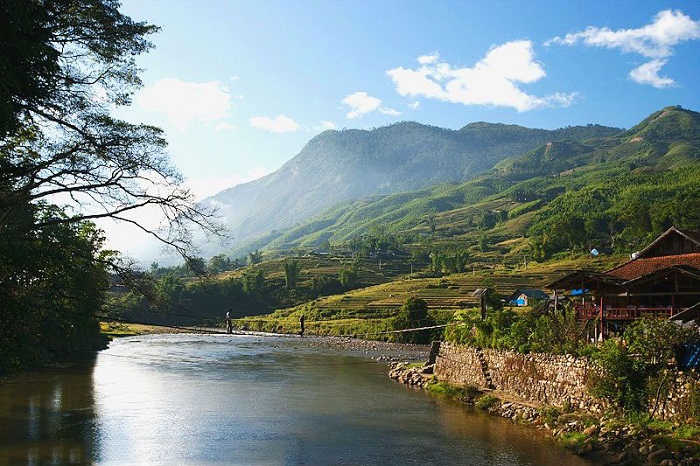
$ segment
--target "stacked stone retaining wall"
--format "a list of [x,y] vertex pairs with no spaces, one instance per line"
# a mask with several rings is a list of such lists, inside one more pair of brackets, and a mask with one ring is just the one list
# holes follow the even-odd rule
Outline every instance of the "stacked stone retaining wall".
[[[594,378],[598,376],[600,370],[587,360],[569,355],[564,356],[534,353],[527,354],[489,349],[479,349],[442,342],[434,367],[434,374],[439,380],[458,385],[471,386],[481,389],[494,389],[512,397],[536,404],[563,407],[569,405],[575,408],[599,414],[609,406],[606,402],[591,395],[588,390]],[[669,369],[663,375],[663,382],[658,398],[653,393],[648,406],[655,418],[682,421],[687,418],[697,416],[700,405],[700,374],[696,371],[681,372]]]
[[700,409],[700,373],[694,370],[683,372],[672,370],[668,370],[661,376],[663,381],[658,402],[658,404],[655,395],[649,404],[650,410],[654,410],[654,416],[662,419],[675,420],[683,420],[693,416],[697,420]]
[[[522,354],[514,352],[489,349],[482,350],[443,342],[435,366],[435,375],[441,380],[460,385],[474,386],[478,388],[493,388],[515,397],[542,405],[559,406],[570,405],[577,408],[597,412],[605,408],[603,403],[588,393],[589,378],[595,375],[594,370],[587,361],[570,355],[566,356],[539,354]],[[491,387],[488,386],[487,378],[491,380]]]

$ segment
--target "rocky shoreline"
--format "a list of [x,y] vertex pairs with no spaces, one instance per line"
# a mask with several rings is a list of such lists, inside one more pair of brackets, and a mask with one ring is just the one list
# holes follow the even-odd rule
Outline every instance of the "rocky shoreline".
[[430,347],[426,345],[420,345],[367,340],[357,338],[328,336],[306,336],[302,338],[310,347],[320,347],[332,349],[338,351],[346,351],[354,353],[361,353],[378,361],[393,363],[401,361],[425,362],[428,358]]
[[[474,405],[491,413],[508,419],[519,424],[528,425],[543,431],[577,454],[600,464],[615,465],[700,466],[700,441],[677,441],[671,442],[650,432],[644,432],[613,415],[597,417],[587,413],[572,411],[563,412],[556,408],[533,405],[522,400],[507,399],[504,394],[497,391],[462,390],[454,388],[460,401]],[[405,362],[391,362],[389,370],[389,377],[408,386],[430,390],[430,386],[438,382],[433,375],[433,365],[418,365]]]

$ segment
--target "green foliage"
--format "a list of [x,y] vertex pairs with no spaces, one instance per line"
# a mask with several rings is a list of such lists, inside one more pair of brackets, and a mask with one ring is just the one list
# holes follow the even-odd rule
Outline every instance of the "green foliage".
[[697,331],[690,328],[684,328],[669,320],[654,318],[637,319],[625,330],[624,337],[630,352],[641,356],[644,361],[653,364],[664,364],[674,357],[673,348],[677,344],[696,342],[699,337]]
[[358,278],[359,276],[357,263],[354,263],[348,267],[344,267],[339,274],[339,280],[342,287],[347,290],[356,287],[358,283]]
[[445,335],[446,340],[477,347],[514,350],[522,353],[537,352],[556,354],[577,354],[584,343],[582,330],[572,309],[564,309],[556,313],[544,313],[534,310],[518,315],[510,309],[489,311],[485,320],[481,320],[479,310],[459,311],[455,315],[453,324],[448,326]]
[[470,386],[459,386],[443,382],[435,382],[426,386],[426,389],[431,393],[451,399],[467,402],[471,402],[479,396],[480,392],[476,387]]
[[0,374],[6,371],[95,348],[100,344],[98,323],[94,312],[101,307],[109,282],[105,263],[110,253],[99,252],[103,242],[102,234],[91,223],[57,224],[38,230],[32,230],[32,219],[39,221],[62,215],[61,210],[50,206],[25,206],[25,212],[7,211],[2,223],[0,247],[0,364]]
[[206,268],[207,272],[213,274],[217,274],[225,271],[230,270],[234,267],[234,264],[229,257],[224,254],[222,254],[211,257],[209,261]]
[[260,297],[265,290],[265,274],[263,268],[253,268],[245,270],[242,277],[243,291],[249,296]]
[[614,406],[618,406],[627,412],[640,412],[645,408],[647,396],[646,385],[646,368],[643,362],[632,357],[627,349],[617,340],[609,339],[602,344],[599,350],[593,354],[592,359],[599,364],[603,371],[601,376],[591,384],[591,392],[596,396],[609,400]]
[[247,265],[253,265],[258,264],[263,261],[262,260],[262,256],[263,254],[261,250],[256,250],[248,253],[247,258]]
[[[399,330],[418,328],[434,325],[434,321],[428,317],[428,305],[426,301],[420,298],[409,297],[402,305],[393,323],[394,329]],[[408,343],[416,343],[425,344],[430,342],[434,333],[429,330],[414,331],[397,333],[396,340]]]
[[286,259],[283,264],[285,273],[285,285],[288,290],[296,288],[300,275],[302,268],[301,263],[297,261]]
[[586,435],[581,432],[572,431],[570,432],[565,432],[560,435],[557,440],[566,448],[574,451],[578,451],[582,449],[588,439]]
[[458,273],[467,271],[469,268],[469,263],[471,256],[469,252],[461,248],[455,251],[439,252],[441,251],[432,251],[429,255],[431,262],[431,271],[435,272]]
[[480,397],[479,397],[475,404],[475,407],[480,410],[488,411],[499,403],[501,401],[496,397],[490,394],[486,394]]
[[560,409],[556,407],[550,406],[544,406],[538,410],[539,417],[542,421],[542,422],[552,426],[556,425],[557,420],[562,413]]

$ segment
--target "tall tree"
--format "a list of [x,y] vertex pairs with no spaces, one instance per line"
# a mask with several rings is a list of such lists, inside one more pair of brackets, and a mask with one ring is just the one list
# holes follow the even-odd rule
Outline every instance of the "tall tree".
[[[133,93],[141,84],[135,57],[153,47],[146,37],[158,30],[155,26],[134,21],[118,12],[119,2],[112,0],[15,0],[0,2],[0,47],[3,51],[1,64],[4,76],[0,77],[0,158],[3,169],[0,173],[0,184],[6,189],[0,208],[0,218],[17,204],[42,202],[70,204],[68,215],[46,218],[34,223],[36,229],[59,223],[70,223],[107,217],[134,225],[173,247],[187,258],[191,247],[190,226],[197,225],[212,233],[219,231],[212,214],[195,205],[193,196],[183,185],[183,177],[168,159],[161,130],[152,126],[132,124],[110,117],[110,109],[129,104]],[[159,229],[148,228],[129,217],[128,212],[145,207],[156,207],[165,220]]]
[[[190,227],[198,226],[211,233],[220,232],[212,213],[197,207],[191,193],[183,187],[183,178],[168,158],[162,131],[151,126],[131,124],[111,117],[112,108],[129,104],[134,91],[141,85],[135,57],[153,47],[146,38],[159,28],[135,21],[119,12],[116,0],[0,0],[0,370],[41,359],[46,355],[61,355],[92,344],[99,330],[95,316],[109,284],[107,270],[125,270],[117,255],[102,251],[104,237],[90,221],[106,217],[133,224],[171,246],[189,262],[192,248]],[[128,213],[144,207],[156,208],[165,218],[161,228],[151,229],[131,219]]]
[[298,282],[301,272],[302,268],[302,264],[298,261],[294,260],[285,260],[283,264],[285,272],[285,284],[287,289],[290,290],[295,288]]

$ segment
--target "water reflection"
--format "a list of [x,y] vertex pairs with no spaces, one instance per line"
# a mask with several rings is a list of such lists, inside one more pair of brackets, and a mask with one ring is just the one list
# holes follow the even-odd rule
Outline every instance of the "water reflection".
[[43,370],[10,378],[0,389],[0,463],[37,465],[52,464],[90,464],[98,448],[97,442],[93,392],[92,370],[94,360],[69,365],[49,367]]
[[388,380],[386,366],[355,355],[345,355],[311,347],[301,339],[178,335],[121,339],[90,363],[57,368],[15,378],[0,388],[0,441],[9,443],[0,449],[0,463],[57,464],[201,464],[219,463],[244,465],[267,464],[412,464],[527,465],[582,465],[588,463],[534,437],[532,431],[500,420],[470,412],[460,405],[445,402]]

